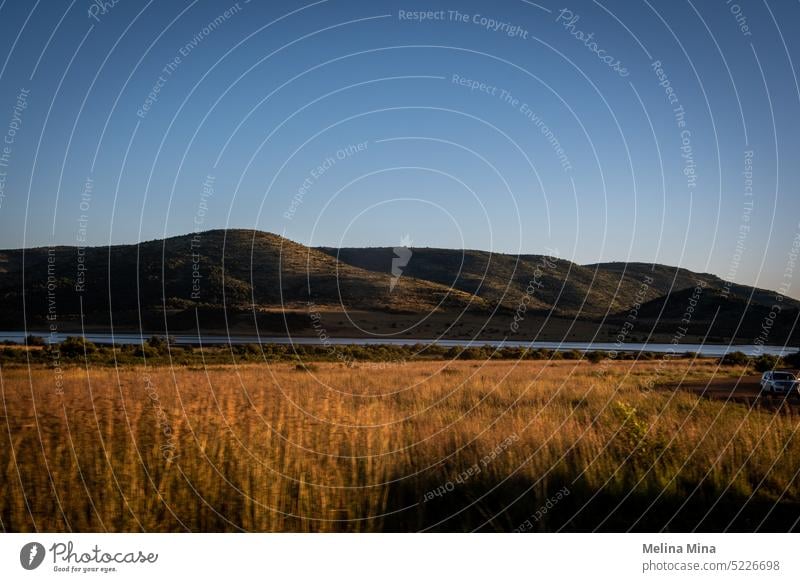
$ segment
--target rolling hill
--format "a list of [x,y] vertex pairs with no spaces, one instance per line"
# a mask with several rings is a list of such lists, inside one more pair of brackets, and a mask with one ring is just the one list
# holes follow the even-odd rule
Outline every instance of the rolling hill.
[[[327,314],[331,330],[342,335],[397,335],[400,331],[420,337],[506,337],[513,317],[523,315],[524,323],[516,339],[554,337],[608,339],[635,312],[638,335],[674,333],[692,302],[691,334],[747,342],[756,337],[776,300],[776,293],[740,285],[727,286],[720,278],[673,267],[640,263],[609,263],[583,265],[540,255],[509,255],[470,250],[412,248],[402,266],[393,248],[311,248],[270,233],[240,229],[210,231],[129,245],[85,248],[65,247],[0,250],[0,326],[9,329],[43,329],[56,320],[62,329],[99,328],[163,330],[225,329],[314,334],[308,313],[313,310]],[[785,297],[770,329],[769,343],[782,343],[793,331],[799,303]],[[692,292],[699,283],[704,286],[701,296],[692,301]]]

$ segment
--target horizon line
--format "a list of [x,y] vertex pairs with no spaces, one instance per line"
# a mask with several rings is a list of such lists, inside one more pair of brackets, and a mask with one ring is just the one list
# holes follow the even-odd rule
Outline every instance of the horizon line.
[[[24,247],[0,249],[0,252],[28,251],[32,250],[64,248],[73,249],[96,249],[126,246],[135,246],[173,239],[197,236],[212,233],[226,233],[238,231],[274,236],[310,249],[392,249],[392,245],[338,247],[324,244],[311,246],[274,232],[252,228],[238,227],[230,228],[212,228],[201,231],[195,231],[182,234],[166,235],[160,238],[149,239],[136,242],[123,242],[98,245],[60,244],[41,245]],[[412,246],[407,248],[442,250],[461,252],[477,252],[514,257],[537,256],[537,257],[548,256],[585,268],[599,267],[603,265],[621,264],[626,265],[648,265],[664,267],[677,270],[682,270],[695,275],[704,275],[714,277],[724,284],[742,286],[757,290],[775,293],[777,297],[787,297],[795,301],[800,301],[800,297],[785,295],[776,290],[738,282],[727,279],[715,273],[694,271],[689,268],[646,260],[627,261],[623,260],[613,260],[589,263],[578,263],[572,260],[544,253],[523,253],[503,252],[472,248],[463,248],[428,246]]]

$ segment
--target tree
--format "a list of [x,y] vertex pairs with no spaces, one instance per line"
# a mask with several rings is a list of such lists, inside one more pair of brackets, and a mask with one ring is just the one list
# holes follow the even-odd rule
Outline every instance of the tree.
[[778,356],[763,354],[754,360],[754,367],[759,372],[764,372],[772,370],[782,365],[782,359]]
[[60,344],[59,348],[60,354],[67,358],[74,357],[81,357],[85,355],[93,354],[97,349],[96,345],[82,337],[69,336]]

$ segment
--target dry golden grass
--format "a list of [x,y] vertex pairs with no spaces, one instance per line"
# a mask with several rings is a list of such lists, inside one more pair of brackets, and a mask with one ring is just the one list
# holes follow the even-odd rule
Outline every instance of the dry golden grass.
[[[305,371],[286,364],[182,368],[66,369],[60,392],[51,369],[2,369],[2,420],[0,524],[5,531],[311,531],[512,530],[527,522],[532,530],[721,529],[790,529],[798,517],[800,449],[796,435],[800,418],[789,406],[777,411],[703,399],[687,392],[649,386],[707,379],[716,372],[715,363],[685,361],[594,364],[583,362],[428,362],[349,369],[337,364],[315,364]],[[562,486],[570,492],[545,517],[531,521],[531,516]]]

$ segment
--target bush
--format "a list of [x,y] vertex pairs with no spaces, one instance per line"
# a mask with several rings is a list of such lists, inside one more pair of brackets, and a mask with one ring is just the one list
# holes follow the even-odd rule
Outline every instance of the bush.
[[97,349],[95,344],[86,340],[82,337],[69,336],[60,344],[59,349],[61,355],[68,358],[73,357],[82,357],[84,354],[89,355],[94,353]]
[[135,346],[133,351],[133,355],[137,357],[156,358],[161,355],[160,350],[152,345],[148,341],[139,346]]
[[720,360],[720,364],[725,365],[746,365],[749,363],[749,359],[747,355],[740,351],[736,351],[734,352],[730,352],[724,355]]
[[253,355],[260,355],[261,351],[258,344],[250,343],[244,344],[236,344],[232,346],[232,350],[237,354],[244,356]]
[[169,339],[162,336],[158,336],[154,335],[149,338],[146,343],[150,347],[158,353],[162,353],[166,354],[169,350]]
[[779,356],[767,355],[765,354],[760,356],[754,360],[754,366],[757,372],[765,372],[779,367],[782,365],[782,361]]
[[586,353],[586,359],[590,362],[594,364],[600,363],[603,360],[608,358],[608,354],[604,351],[598,351],[590,351]]
[[24,341],[25,345],[30,346],[45,346],[46,343],[43,337],[32,335],[28,335]]
[[635,407],[625,402],[616,401],[611,409],[620,424],[616,437],[616,443],[632,461],[643,460],[650,462],[659,456],[664,449],[664,445],[652,430],[650,421]]
[[800,351],[788,355],[783,358],[787,366],[794,368],[800,368]]
[[459,359],[466,360],[475,360],[484,359],[483,351],[480,348],[470,347],[462,350],[458,356]]

